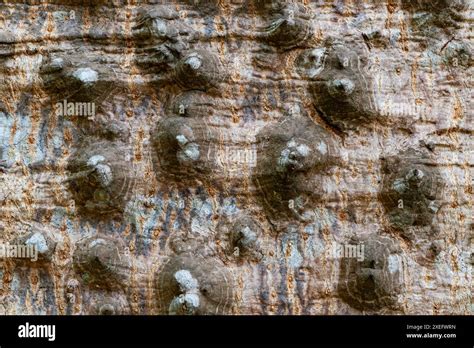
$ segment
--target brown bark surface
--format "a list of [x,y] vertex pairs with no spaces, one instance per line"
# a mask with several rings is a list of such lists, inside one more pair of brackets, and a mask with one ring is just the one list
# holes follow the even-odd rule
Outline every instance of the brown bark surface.
[[151,1],[5,0],[0,3],[0,245],[33,245],[39,260],[8,256],[0,259],[0,314],[472,314],[473,168],[472,33],[473,1],[380,0],[288,1],[231,0],[227,1]]

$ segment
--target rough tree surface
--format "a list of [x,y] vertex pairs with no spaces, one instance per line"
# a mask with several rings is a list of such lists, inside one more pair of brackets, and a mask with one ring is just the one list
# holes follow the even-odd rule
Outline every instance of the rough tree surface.
[[473,0],[360,0],[278,1],[236,0],[216,1],[142,0],[3,0],[0,4],[0,244],[32,246],[39,260],[17,257],[0,258],[0,314],[365,314],[472,314],[474,120],[472,100],[473,68],[472,45]]

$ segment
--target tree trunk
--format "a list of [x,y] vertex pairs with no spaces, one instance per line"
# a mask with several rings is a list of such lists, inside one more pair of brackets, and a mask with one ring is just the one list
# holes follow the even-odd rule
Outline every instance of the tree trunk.
[[468,314],[472,313],[473,170],[472,55],[472,1],[345,0],[323,1],[157,1],[4,0],[0,7],[0,248],[0,314]]

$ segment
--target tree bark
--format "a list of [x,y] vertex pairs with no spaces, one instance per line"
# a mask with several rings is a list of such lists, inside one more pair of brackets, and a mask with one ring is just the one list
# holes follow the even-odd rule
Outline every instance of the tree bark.
[[[0,261],[0,314],[324,314],[472,314],[473,171],[472,42],[473,1],[344,0],[322,1],[151,1],[5,0],[0,6],[0,240],[4,253]],[[22,255],[7,254],[6,249],[33,253]]]

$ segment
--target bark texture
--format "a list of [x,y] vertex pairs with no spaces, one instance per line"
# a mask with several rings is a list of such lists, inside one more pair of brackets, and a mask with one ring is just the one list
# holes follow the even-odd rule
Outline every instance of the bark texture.
[[[34,245],[40,254],[36,262],[16,257],[0,259],[0,314],[472,314],[474,118],[472,100],[473,68],[472,43],[473,1],[405,0],[264,1],[252,0],[200,1],[3,0],[0,5],[0,243],[16,245]],[[350,246],[362,253],[347,255]]]

